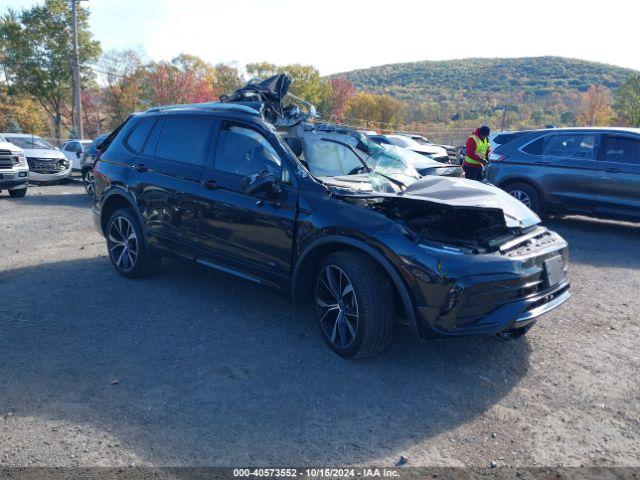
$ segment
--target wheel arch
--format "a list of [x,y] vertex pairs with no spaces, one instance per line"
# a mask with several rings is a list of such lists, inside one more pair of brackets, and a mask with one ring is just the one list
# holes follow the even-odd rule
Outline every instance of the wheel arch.
[[383,269],[389,278],[394,289],[394,293],[397,297],[404,312],[409,320],[412,330],[416,336],[420,336],[414,304],[409,289],[392,263],[379,251],[361,240],[344,236],[334,235],[320,238],[307,247],[296,263],[292,277],[291,296],[294,302],[303,302],[309,300],[313,292],[313,283],[314,274],[320,263],[328,254],[338,251],[351,250],[364,253]]
[[147,236],[144,222],[134,197],[130,193],[123,189],[119,188],[114,188],[105,194],[102,203],[100,222],[103,234],[106,235],[106,228],[109,220],[115,211],[124,208],[129,208],[133,210],[140,224],[143,235],[144,244],[147,245]]

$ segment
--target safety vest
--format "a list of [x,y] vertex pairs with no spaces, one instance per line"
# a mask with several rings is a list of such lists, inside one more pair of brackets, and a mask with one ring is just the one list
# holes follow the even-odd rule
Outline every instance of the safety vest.
[[[476,146],[475,154],[481,158],[486,160],[486,153],[489,148],[489,144],[488,137],[482,140],[474,134],[469,137],[474,139]],[[465,162],[474,165],[482,165],[482,162],[476,161],[478,160],[473,159],[467,155],[465,158]]]

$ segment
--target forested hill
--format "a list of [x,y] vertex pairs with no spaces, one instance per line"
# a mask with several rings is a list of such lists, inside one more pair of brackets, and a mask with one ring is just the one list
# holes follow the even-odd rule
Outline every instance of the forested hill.
[[332,77],[345,77],[352,81],[357,88],[375,93],[389,93],[404,100],[415,100],[427,96],[446,97],[484,92],[509,93],[521,93],[545,96],[552,93],[566,93],[571,90],[576,91],[586,91],[592,84],[605,86],[613,90],[623,81],[638,71],[594,62],[558,57],[525,57],[523,58],[476,58],[441,61],[427,61],[379,66],[332,75]]

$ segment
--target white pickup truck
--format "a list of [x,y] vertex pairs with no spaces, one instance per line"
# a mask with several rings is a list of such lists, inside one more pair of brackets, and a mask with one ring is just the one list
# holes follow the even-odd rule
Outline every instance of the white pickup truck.
[[25,155],[22,149],[6,141],[4,137],[0,136],[0,191],[7,189],[11,197],[24,197],[27,192],[27,187],[29,176],[29,169]]

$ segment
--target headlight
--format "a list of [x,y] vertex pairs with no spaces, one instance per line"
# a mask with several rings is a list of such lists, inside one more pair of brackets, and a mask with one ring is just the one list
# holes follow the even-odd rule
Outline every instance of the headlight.
[[23,152],[11,152],[11,155],[15,157],[17,160],[16,164],[19,166],[27,166],[27,162],[26,157]]

